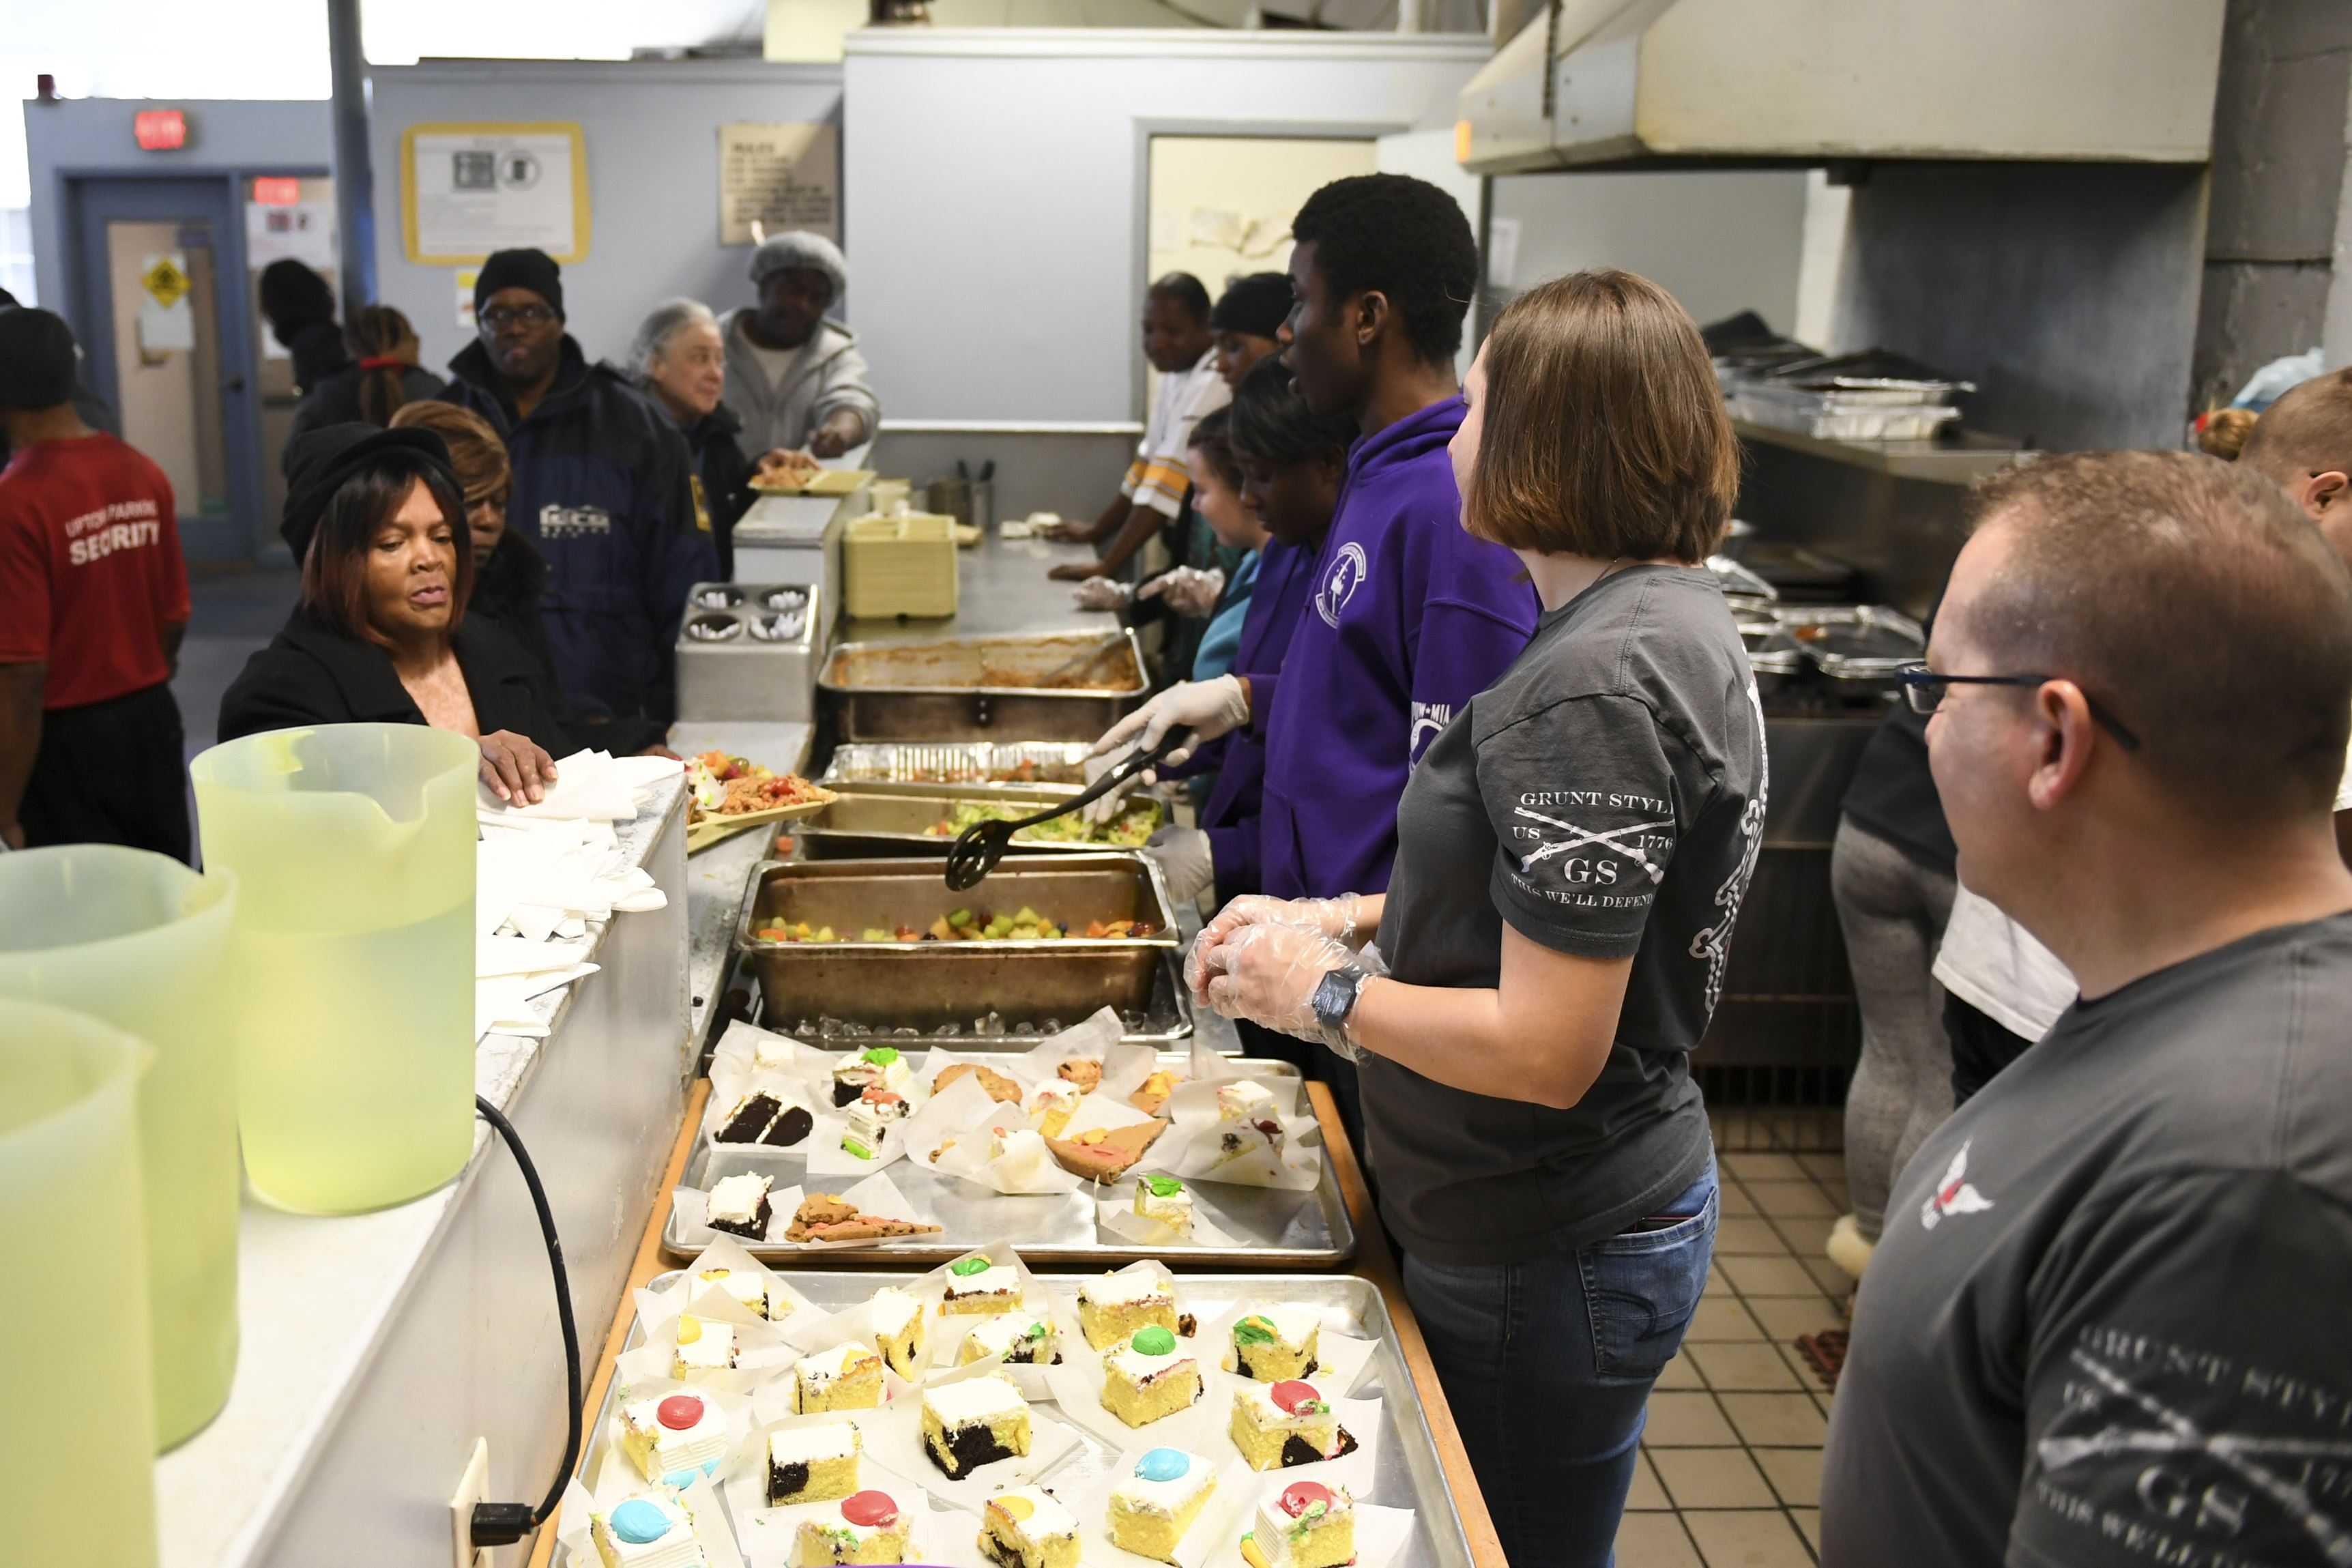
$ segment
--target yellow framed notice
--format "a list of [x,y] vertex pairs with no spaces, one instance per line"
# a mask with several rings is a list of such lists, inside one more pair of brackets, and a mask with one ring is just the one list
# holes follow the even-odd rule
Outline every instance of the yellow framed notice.
[[400,165],[404,247],[407,260],[419,264],[461,266],[478,263],[498,249],[536,247],[564,264],[582,260],[590,251],[591,216],[583,130],[578,122],[415,122],[402,133]]

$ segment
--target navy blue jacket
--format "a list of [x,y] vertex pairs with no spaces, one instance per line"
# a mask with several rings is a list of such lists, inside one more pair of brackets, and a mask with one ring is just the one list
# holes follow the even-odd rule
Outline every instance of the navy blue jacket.
[[591,364],[567,334],[554,384],[528,417],[520,419],[482,345],[473,343],[449,363],[453,382],[442,395],[488,419],[506,444],[514,475],[508,525],[531,540],[550,569],[541,611],[564,692],[583,717],[650,718],[666,722],[675,715],[674,646],[690,585],[716,577],[717,564],[710,536],[697,526],[687,444],[669,417],[607,363]]

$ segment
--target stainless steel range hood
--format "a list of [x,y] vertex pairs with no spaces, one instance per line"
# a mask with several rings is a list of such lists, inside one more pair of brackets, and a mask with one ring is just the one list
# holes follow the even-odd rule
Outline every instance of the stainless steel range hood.
[[2225,0],[1557,0],[1501,49],[1461,94],[1456,156],[1475,174],[1689,163],[1807,163],[1861,159],[2202,163],[2208,159]]

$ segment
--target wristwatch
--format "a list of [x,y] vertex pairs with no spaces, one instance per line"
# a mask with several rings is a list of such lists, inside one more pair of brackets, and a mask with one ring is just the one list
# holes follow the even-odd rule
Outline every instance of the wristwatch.
[[1361,984],[1368,976],[1360,970],[1344,969],[1326,973],[1310,998],[1310,1006],[1319,1025],[1344,1037],[1347,1022],[1359,999]]

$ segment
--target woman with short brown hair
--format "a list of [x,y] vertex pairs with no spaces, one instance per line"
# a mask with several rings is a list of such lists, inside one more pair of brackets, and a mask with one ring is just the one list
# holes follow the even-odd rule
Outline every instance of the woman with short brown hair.
[[1652,282],[1601,270],[1554,279],[1503,311],[1465,384],[1470,408],[1451,446],[1468,531],[1518,553],[1544,606],[1538,629],[1512,668],[1459,712],[1415,767],[1398,809],[1398,856],[1386,894],[1323,900],[1236,900],[1202,933],[1191,971],[1196,993],[1219,1012],[1322,1041],[1359,1060],[1367,1149],[1384,1222],[1403,1247],[1403,1280],[1510,1561],[1604,1564],[1634,1468],[1646,1396],[1680,1343],[1706,1282],[1717,1206],[1709,1127],[1687,1060],[1723,991],[1730,935],[1759,847],[1767,788],[1762,715],[1740,637],[1705,558],[1724,529],[1737,488],[1737,450],[1706,354],[1686,313]]

